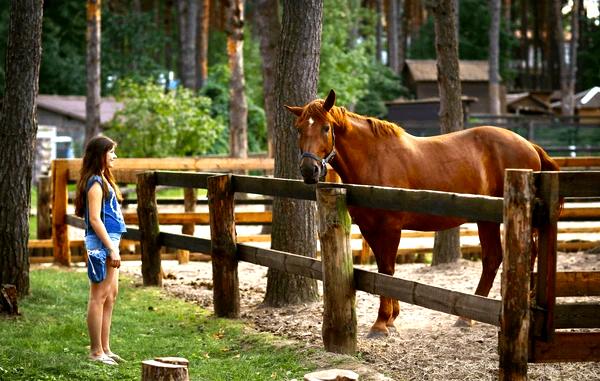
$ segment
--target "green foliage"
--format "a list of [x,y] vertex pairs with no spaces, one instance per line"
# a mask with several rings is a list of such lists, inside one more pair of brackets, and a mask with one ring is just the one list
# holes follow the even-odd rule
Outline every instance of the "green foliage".
[[[155,12],[128,12],[124,14],[109,11],[108,7],[104,7],[102,38],[102,65],[103,81],[106,85],[108,75],[118,78],[129,78],[140,82],[149,77],[157,77],[160,72],[166,72],[170,69],[162,62],[166,59],[164,49],[168,40],[175,50],[178,45],[172,36],[166,36],[163,28],[156,28]],[[171,61],[171,65],[176,63]],[[152,33],[148,33],[151,29]]]
[[580,47],[578,54],[577,89],[581,91],[588,89],[594,86],[600,86],[600,54],[597,53],[600,51],[600,17],[593,19],[584,18],[583,22],[584,26],[581,28]]
[[195,96],[192,91],[181,87],[175,92],[165,93],[163,87],[149,81],[142,84],[129,80],[119,82],[119,94],[118,99],[124,103],[124,108],[117,113],[107,134],[119,142],[119,153],[125,157],[154,157],[202,155],[208,152],[224,127],[219,118],[214,118],[210,115],[211,101],[208,97]]
[[[459,11],[460,24],[459,31],[459,58],[466,60],[487,60],[489,47],[489,33],[490,17],[488,3],[476,0],[461,0]],[[414,59],[436,59],[434,21],[431,15],[419,31],[417,37],[408,49],[408,57]],[[500,31],[500,74],[504,81],[511,81],[515,74],[509,67],[509,63],[513,50],[518,45],[515,37],[507,31],[506,25],[502,24]]]
[[408,97],[408,90],[401,85],[401,78],[397,75],[388,67],[381,64],[374,65],[374,70],[369,73],[369,80],[367,86],[367,92],[364,96],[360,98],[356,105],[355,110],[358,114],[373,116],[379,118],[386,118],[388,111],[385,102],[395,99],[402,96]]
[[320,61],[320,73],[318,89],[318,94],[324,98],[331,88],[336,91],[338,105],[353,105],[363,96],[367,93],[366,85],[369,79],[369,73],[372,69],[371,64],[373,62],[372,55],[368,53],[368,41],[350,41],[351,35],[350,31],[354,24],[361,19],[360,13],[367,11],[361,7],[352,8],[347,0],[331,0],[324,3],[324,17],[322,33],[322,41]]
[[31,295],[19,302],[22,315],[15,319],[0,319],[0,340],[2,347],[0,354],[0,381],[59,380],[63,381],[92,380],[140,380],[140,362],[161,355],[185,357],[190,361],[189,368],[191,380],[247,380],[252,381],[301,379],[303,375],[317,367],[305,360],[312,352],[278,343],[270,336],[249,331],[236,321],[211,317],[209,312],[193,304],[167,296],[158,288],[142,288],[131,278],[121,276],[119,288],[119,299],[114,312],[112,328],[112,348],[129,362],[113,367],[88,361],[88,336],[85,323],[88,281],[84,271],[61,271],[53,269],[31,271]]

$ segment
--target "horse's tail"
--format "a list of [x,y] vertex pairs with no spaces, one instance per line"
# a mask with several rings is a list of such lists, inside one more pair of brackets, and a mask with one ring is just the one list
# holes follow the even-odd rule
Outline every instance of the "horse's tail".
[[553,158],[551,158],[543,148],[535,144],[531,143],[534,148],[538,154],[540,158],[541,164],[541,170],[544,171],[559,171],[560,169],[559,165],[556,162]]
[[[535,144],[531,143],[534,148],[538,154],[540,158],[541,164],[541,171],[561,171],[559,166],[554,159],[550,157],[546,151],[541,147]],[[563,208],[564,203],[564,199],[562,196],[559,200],[559,216]]]

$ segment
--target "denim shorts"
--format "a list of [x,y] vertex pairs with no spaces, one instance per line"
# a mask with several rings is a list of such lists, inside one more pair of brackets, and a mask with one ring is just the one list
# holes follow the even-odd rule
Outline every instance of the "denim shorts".
[[[103,249],[107,249],[97,235],[87,235],[85,238],[85,244],[86,250],[90,251],[94,250]],[[121,238],[122,233],[108,233],[109,237],[113,243],[113,248],[119,249],[119,245]]]

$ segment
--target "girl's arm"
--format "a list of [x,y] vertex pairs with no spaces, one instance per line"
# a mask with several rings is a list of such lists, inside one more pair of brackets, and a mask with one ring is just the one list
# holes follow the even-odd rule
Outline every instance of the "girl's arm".
[[103,200],[103,193],[100,184],[96,182],[90,188],[87,193],[89,217],[89,221],[92,228],[98,237],[109,251],[109,265],[116,268],[120,267],[121,257],[120,259],[119,249],[114,247],[112,241],[109,236],[101,217],[101,213]]

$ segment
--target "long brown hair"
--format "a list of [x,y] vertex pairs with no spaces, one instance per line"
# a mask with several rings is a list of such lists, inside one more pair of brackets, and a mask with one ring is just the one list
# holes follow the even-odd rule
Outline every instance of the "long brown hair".
[[105,136],[98,136],[91,139],[86,146],[82,162],[82,166],[80,170],[80,176],[78,181],[75,202],[75,214],[82,218],[86,207],[86,194],[88,181],[92,176],[97,175],[105,179],[102,183],[103,196],[106,200],[109,196],[109,191],[107,182],[111,185],[115,192],[118,200],[122,202],[122,196],[106,160],[106,155],[109,151],[117,146],[116,142]]

